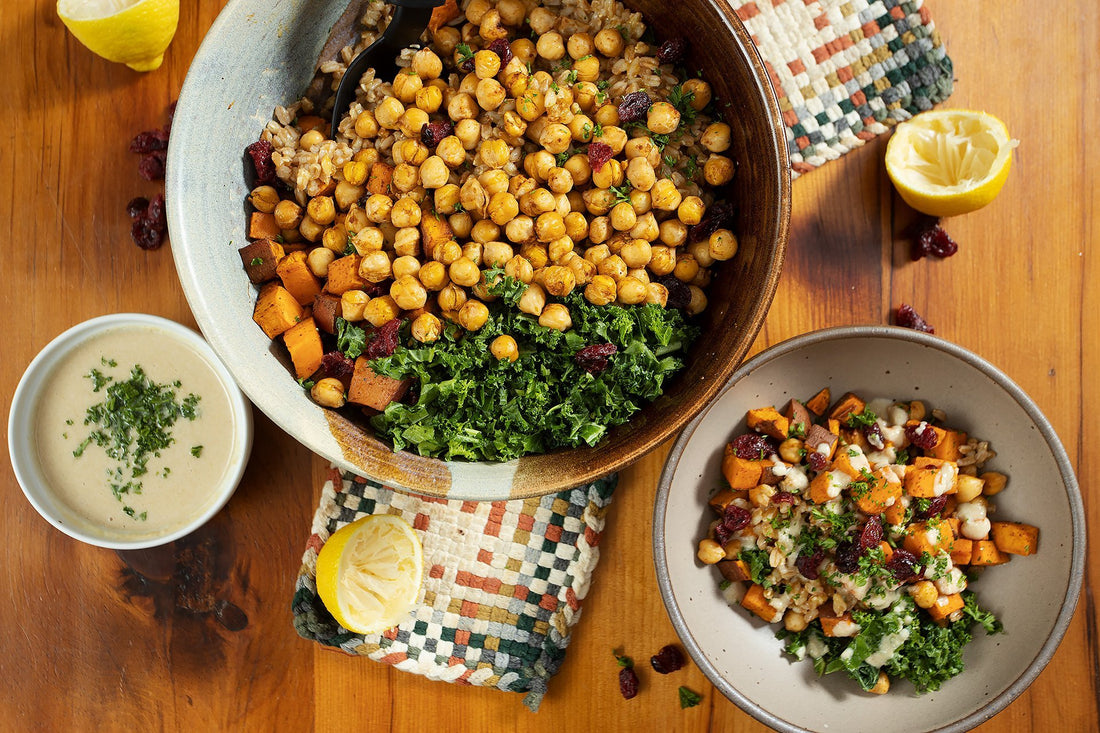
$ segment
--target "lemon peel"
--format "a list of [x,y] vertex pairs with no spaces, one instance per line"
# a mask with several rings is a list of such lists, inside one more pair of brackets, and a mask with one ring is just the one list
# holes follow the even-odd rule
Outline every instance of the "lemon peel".
[[423,570],[423,550],[415,531],[404,519],[393,515],[371,515],[344,526],[330,537],[318,554],[316,578],[317,592],[325,606],[340,625],[352,632],[367,634],[383,631],[400,623],[415,606],[419,596]]
[[57,0],[57,13],[70,32],[92,52],[110,61],[122,63],[137,71],[150,71],[159,67],[177,28],[179,16],[179,0]]
[[887,146],[886,167],[888,175],[904,201],[918,211],[935,217],[950,217],[974,211],[990,203],[1002,189],[1011,168],[1012,152],[1019,142],[1011,138],[1005,124],[994,116],[984,112],[961,109],[946,109],[924,112],[897,126]]

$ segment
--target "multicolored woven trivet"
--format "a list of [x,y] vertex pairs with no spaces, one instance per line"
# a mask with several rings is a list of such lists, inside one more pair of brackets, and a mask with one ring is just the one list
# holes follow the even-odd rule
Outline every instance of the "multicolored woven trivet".
[[[399,493],[357,476],[334,471],[323,489],[293,597],[294,624],[300,636],[434,679],[528,693],[524,701],[532,710],[538,707],[549,680],[560,667],[598,558],[597,546],[617,477],[542,498],[478,503],[422,497]],[[394,630],[365,636],[346,631],[333,619],[317,596],[315,581],[317,553],[336,529],[367,514],[394,513],[406,519],[417,531],[423,545],[425,572],[423,604]]]
[[917,113],[945,100],[953,89],[953,68],[923,0],[731,0],[732,6],[752,36],[764,60],[776,92],[787,131],[788,148],[795,176],[835,159]]

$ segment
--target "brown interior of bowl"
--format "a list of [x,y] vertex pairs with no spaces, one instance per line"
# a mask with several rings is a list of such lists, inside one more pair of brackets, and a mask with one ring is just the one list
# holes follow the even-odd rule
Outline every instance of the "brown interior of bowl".
[[[723,264],[708,291],[709,306],[701,317],[702,333],[690,353],[686,369],[671,381],[665,394],[626,423],[614,429],[594,448],[571,449],[521,458],[512,482],[511,497],[536,496],[585,483],[631,464],[675,433],[715,395],[748,351],[763,322],[777,285],[787,242],[790,207],[789,164],[779,110],[763,64],[746,30],[728,6],[719,0],[698,0],[687,5],[659,0],[630,0],[628,6],[643,13],[648,25],[661,40],[682,35],[692,42],[686,68],[702,70],[732,131],[731,155],[739,167],[728,198],[740,207],[737,228],[739,251],[735,258]],[[462,488],[451,486],[451,472],[445,462],[405,452],[394,453],[390,447],[342,416],[330,412],[329,423],[348,461],[384,483],[436,495],[462,495]]]

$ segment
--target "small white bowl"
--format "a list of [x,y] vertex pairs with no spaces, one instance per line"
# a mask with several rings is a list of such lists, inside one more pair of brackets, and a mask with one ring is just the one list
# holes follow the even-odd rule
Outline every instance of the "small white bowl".
[[[835,731],[887,733],[906,731],[965,731],[991,718],[1024,691],[1051,659],[1071,620],[1082,583],[1086,540],[1081,497],[1070,462],[1051,425],[1030,398],[1003,373],[980,357],[941,339],[907,329],[873,326],[836,328],[805,334],[772,347],[741,366],[711,405],[686,427],[671,452],[659,485],[653,525],[654,556],[660,591],[676,631],[695,662],[725,696],[762,723],[784,732]],[[851,390],[866,398],[919,399],[946,412],[951,425],[989,442],[998,455],[986,465],[1009,476],[1008,489],[996,496],[997,517],[1040,527],[1039,552],[988,570],[973,587],[980,603],[1004,622],[1005,634],[988,636],[978,628],[964,655],[966,669],[935,692],[917,697],[908,681],[897,682],[887,695],[867,695],[842,672],[818,678],[810,662],[787,658],[772,626],[727,603],[719,590],[720,573],[696,560],[695,551],[714,514],[707,504],[708,494],[721,483],[720,463],[725,443],[746,430],[744,416],[749,408],[808,398],[827,385],[835,396]]]
[[[86,543],[111,549],[138,549],[162,545],[186,535],[203,525],[227,503],[242,478],[251,451],[253,432],[251,406],[213,350],[199,334],[173,321],[145,314],[121,313],[94,318],[72,327],[52,340],[31,362],[17,386],[11,405],[8,423],[8,450],[15,475],[29,502],[53,526],[72,537]],[[36,444],[36,419],[40,396],[50,384],[56,367],[77,348],[112,331],[135,327],[156,329],[198,355],[206,364],[224,389],[229,401],[233,440],[221,481],[196,514],[160,533],[136,537],[128,537],[77,518],[73,511],[58,499],[41,465]]]

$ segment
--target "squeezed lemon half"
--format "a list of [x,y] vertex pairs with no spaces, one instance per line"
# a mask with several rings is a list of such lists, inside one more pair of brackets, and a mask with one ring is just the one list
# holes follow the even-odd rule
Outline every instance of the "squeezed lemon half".
[[179,15],[179,0],[57,0],[57,13],[70,32],[91,51],[110,61],[122,63],[137,71],[150,71],[159,67],[177,28]]
[[1011,167],[1012,151],[1019,143],[1010,136],[1004,123],[993,115],[971,110],[947,109],[924,112],[897,126],[887,146],[886,155],[887,173],[904,201],[918,211],[935,217],[949,217],[974,211],[990,203],[1003,187]]
[[423,566],[422,546],[411,526],[402,518],[392,515],[371,515],[344,526],[330,537],[318,554],[316,580],[318,593],[325,606],[339,623],[350,631],[365,634],[380,632],[399,624],[415,606],[420,592]]

